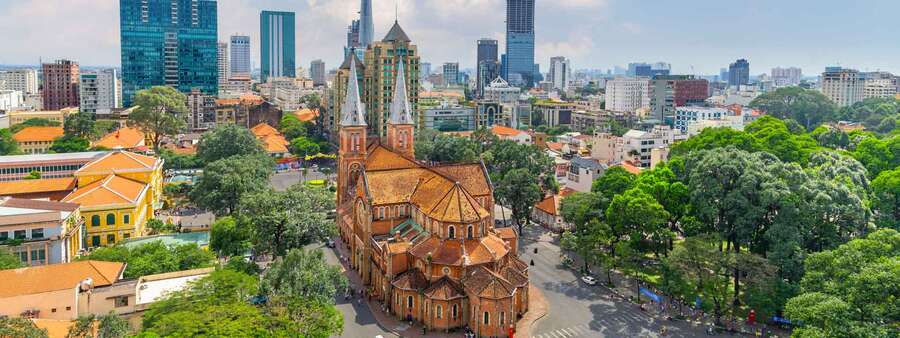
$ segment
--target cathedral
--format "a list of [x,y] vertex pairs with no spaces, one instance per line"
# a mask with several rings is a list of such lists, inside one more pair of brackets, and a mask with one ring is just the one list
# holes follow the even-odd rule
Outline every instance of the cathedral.
[[480,337],[507,337],[510,329],[528,309],[528,265],[517,256],[517,234],[510,228],[494,228],[494,208],[493,187],[483,163],[427,164],[415,160],[413,143],[415,126],[406,86],[404,61],[398,55],[396,77],[385,136],[380,138],[367,126],[365,106],[361,102],[354,57],[350,58],[350,74],[339,126],[338,189],[338,225],[342,240],[351,251],[350,264],[367,286],[369,295],[382,302],[387,312],[401,320],[415,321],[431,330],[448,330],[467,327]]

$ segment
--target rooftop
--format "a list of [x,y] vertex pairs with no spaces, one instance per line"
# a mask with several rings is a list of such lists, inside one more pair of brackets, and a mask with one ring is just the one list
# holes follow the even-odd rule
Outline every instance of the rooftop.
[[110,149],[132,149],[144,145],[145,134],[138,129],[130,128],[122,128],[108,134],[93,144],[94,147],[102,147]]
[[5,181],[0,181],[0,196],[37,193],[54,192],[72,190],[76,187],[76,179],[73,177],[67,177],[65,178],[35,179],[31,180]]
[[103,179],[96,181],[77,189],[65,197],[62,201],[81,204],[82,207],[88,207],[114,205],[134,205],[138,203],[148,187],[147,184],[116,175],[110,175]]
[[62,127],[26,127],[13,135],[13,139],[17,142],[50,142],[65,135]]
[[88,162],[109,153],[105,151],[98,151],[96,152],[84,152],[68,153],[46,154],[15,155],[7,156],[0,156],[0,166],[6,166],[15,163],[50,162],[65,161],[81,161]]
[[92,162],[87,164],[76,172],[76,176],[92,174],[108,174],[118,172],[133,172],[150,171],[162,166],[162,160],[151,156],[143,155],[125,151],[114,151],[108,153],[104,156]]
[[93,287],[109,286],[118,281],[125,267],[125,263],[117,262],[108,262],[87,260],[68,263],[4,270],[0,270],[0,280],[4,281],[4,287],[0,289],[0,297],[4,298],[63,290],[73,290],[86,280],[90,279]]

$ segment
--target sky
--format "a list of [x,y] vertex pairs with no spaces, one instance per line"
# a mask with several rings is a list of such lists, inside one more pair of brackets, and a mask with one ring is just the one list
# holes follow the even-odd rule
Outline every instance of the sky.
[[[819,73],[827,66],[836,65],[870,71],[883,70],[900,73],[900,22],[895,18],[900,9],[900,1],[891,0],[536,0],[536,60],[546,72],[550,57],[559,55],[569,57],[574,69],[606,69],[636,61],[672,63],[674,74],[715,74],[739,57],[750,60],[752,74],[768,73],[772,67],[799,66],[807,76]],[[0,64],[37,64],[38,60],[73,59],[85,66],[119,66],[119,0],[0,0],[0,32],[4,32],[0,49]],[[423,62],[431,62],[435,71],[443,62],[459,62],[462,69],[474,66],[476,40],[484,37],[498,39],[504,49],[505,0],[373,0],[376,39],[382,38],[396,18],[418,47]],[[284,10],[297,12],[297,41],[298,65],[307,67],[313,59],[323,59],[330,70],[341,62],[347,24],[358,15],[359,0],[217,0],[220,42],[236,33],[251,34],[255,68],[259,58],[259,11],[264,10]]]

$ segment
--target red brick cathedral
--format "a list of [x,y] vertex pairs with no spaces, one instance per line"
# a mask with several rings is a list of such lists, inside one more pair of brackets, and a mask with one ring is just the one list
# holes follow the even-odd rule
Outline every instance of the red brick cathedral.
[[338,180],[338,219],[341,237],[351,251],[350,264],[359,274],[373,296],[383,302],[390,313],[402,320],[411,319],[433,330],[468,327],[481,337],[507,337],[507,331],[528,308],[528,266],[517,257],[517,234],[510,228],[494,229],[493,187],[483,163],[470,163],[427,165],[414,159],[414,125],[407,94],[403,59],[398,57],[398,69],[385,139],[368,136],[365,108],[360,101],[355,62],[352,58],[346,99],[341,110]]

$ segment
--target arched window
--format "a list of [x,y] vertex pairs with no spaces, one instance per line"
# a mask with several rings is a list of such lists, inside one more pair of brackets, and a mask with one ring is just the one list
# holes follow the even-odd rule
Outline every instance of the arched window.
[[413,309],[413,298],[412,296],[408,296],[407,301],[407,307],[411,309],[412,307]]
[[114,214],[110,213],[106,215],[106,224],[109,225],[115,225],[116,223],[116,218]]
[[483,314],[483,324],[485,325],[489,325],[490,320],[489,319],[489,313],[485,311]]
[[100,216],[98,215],[93,215],[91,218],[91,225],[94,226],[99,226],[100,224]]
[[467,228],[467,238],[469,239],[473,239],[474,235],[474,227],[473,225],[469,225]]
[[452,319],[456,319],[458,314],[458,309],[456,304],[453,304],[451,309],[451,313]]
[[435,314],[437,319],[441,319],[442,317],[442,306],[437,304]]
[[130,222],[130,215],[127,214],[123,216],[123,224],[129,224]]
[[448,238],[450,239],[454,239],[455,237],[455,227],[451,225],[451,226],[448,227]]

